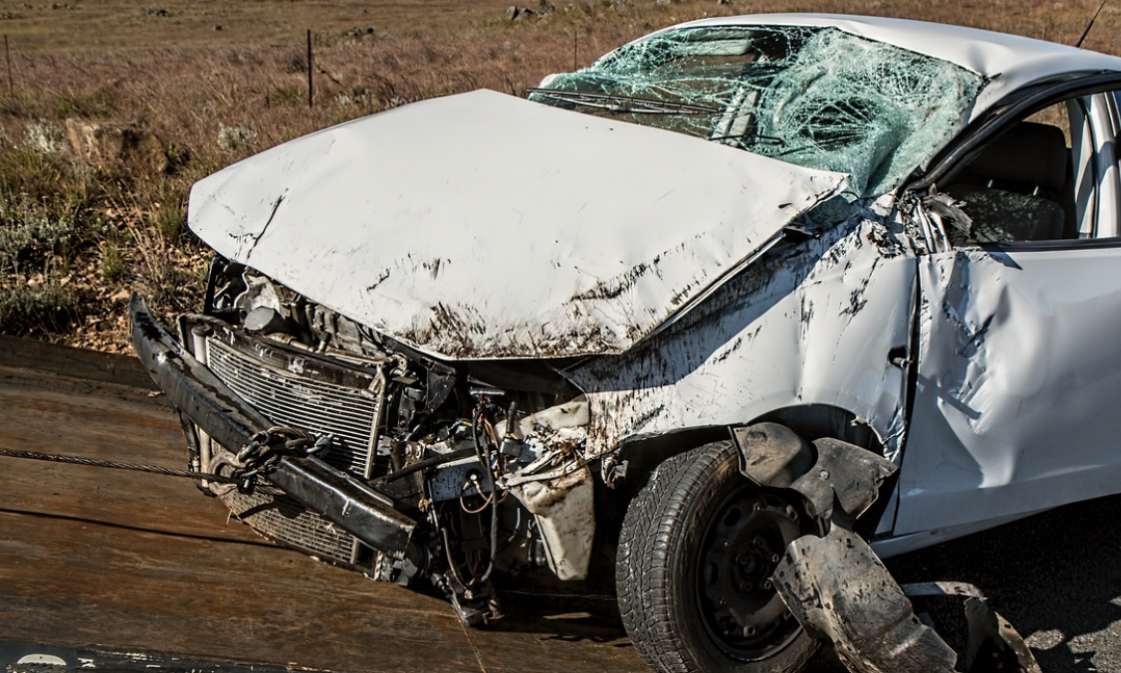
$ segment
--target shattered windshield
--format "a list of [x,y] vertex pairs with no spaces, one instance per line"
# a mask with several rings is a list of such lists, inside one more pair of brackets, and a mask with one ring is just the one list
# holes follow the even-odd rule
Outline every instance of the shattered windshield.
[[954,64],[863,38],[833,28],[813,27],[693,27],[661,33],[622,47],[581,71],[548,77],[539,89],[532,90],[531,100],[690,134],[798,165],[850,174],[856,197],[880,196],[897,188],[915,168],[924,165],[960,129],[983,82],[982,76]]

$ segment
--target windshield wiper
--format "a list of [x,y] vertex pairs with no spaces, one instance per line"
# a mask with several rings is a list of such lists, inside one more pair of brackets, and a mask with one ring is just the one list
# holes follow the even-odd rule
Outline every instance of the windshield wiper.
[[718,108],[700,105],[634,97],[616,94],[603,94],[551,89],[532,88],[527,90],[528,95],[536,95],[582,106],[596,108],[618,113],[643,114],[713,114],[721,112]]
[[709,137],[708,140],[713,141],[736,140],[738,145],[745,148],[748,146],[763,145],[772,146],[783,146],[787,143],[783,138],[772,136],[757,134],[752,131],[748,132],[728,135]]

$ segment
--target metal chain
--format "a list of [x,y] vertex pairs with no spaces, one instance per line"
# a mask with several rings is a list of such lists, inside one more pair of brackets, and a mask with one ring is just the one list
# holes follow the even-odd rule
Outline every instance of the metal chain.
[[286,426],[273,426],[267,430],[254,435],[249,443],[236,454],[236,461],[245,466],[235,469],[231,475],[242,490],[251,490],[256,483],[256,478],[271,471],[284,455],[314,456],[329,449],[333,440],[333,435],[325,435],[317,437],[306,431]]

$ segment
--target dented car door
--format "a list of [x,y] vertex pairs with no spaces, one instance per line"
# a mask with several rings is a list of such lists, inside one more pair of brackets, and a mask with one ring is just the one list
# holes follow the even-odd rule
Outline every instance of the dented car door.
[[[920,344],[916,399],[902,473],[896,535],[961,527],[953,536],[1036,511],[1113,492],[1121,473],[1121,454],[1115,449],[1121,424],[1115,410],[1121,391],[1121,240],[1116,237],[1117,169],[1113,148],[1117,117],[1113,93],[1075,99],[1086,113],[1093,156],[1079,158],[1077,141],[1072,166],[1092,168],[1091,179],[1082,179],[1079,194],[1092,189],[1093,199],[1078,199],[1079,231],[1059,240],[1000,241],[992,244],[960,242],[920,260]],[[1084,238],[1091,219],[1094,238]]]

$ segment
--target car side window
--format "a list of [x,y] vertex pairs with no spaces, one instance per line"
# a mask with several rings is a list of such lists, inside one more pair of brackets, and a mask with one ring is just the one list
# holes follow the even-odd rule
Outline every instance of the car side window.
[[965,217],[959,217],[948,233],[953,244],[963,245],[1061,240],[1083,238],[1087,220],[1092,224],[1093,180],[1087,180],[1087,159],[1093,148],[1086,140],[1088,126],[1083,104],[1078,98],[1056,104],[1012,125],[987,145],[942,188]]

